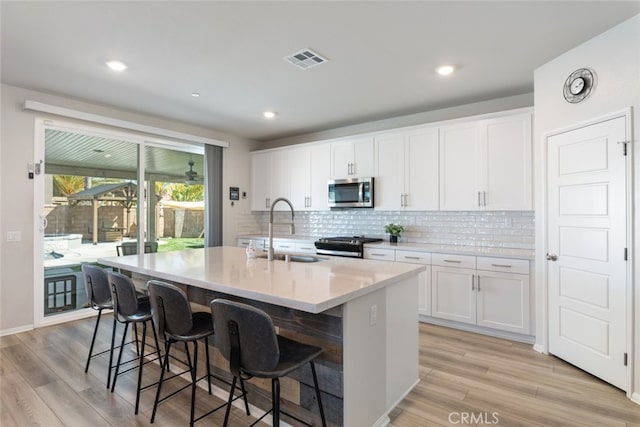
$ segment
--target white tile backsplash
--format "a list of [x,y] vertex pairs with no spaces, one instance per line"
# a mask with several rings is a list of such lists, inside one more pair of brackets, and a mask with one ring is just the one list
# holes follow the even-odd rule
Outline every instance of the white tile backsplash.
[[[405,242],[433,244],[446,244],[487,247],[523,249],[534,249],[534,235],[535,231],[533,211],[450,212],[430,211],[413,212],[397,211],[387,211],[383,212],[369,209],[353,209],[336,211],[308,211],[295,213],[296,235],[307,236],[314,238],[323,237],[361,235],[386,238],[383,225],[393,222],[404,226],[405,230],[400,240]],[[238,216],[238,234],[268,234],[268,212],[251,212]],[[275,222],[284,222],[290,220],[290,212],[275,212]],[[277,226],[273,231],[277,234],[288,234],[288,226]]]

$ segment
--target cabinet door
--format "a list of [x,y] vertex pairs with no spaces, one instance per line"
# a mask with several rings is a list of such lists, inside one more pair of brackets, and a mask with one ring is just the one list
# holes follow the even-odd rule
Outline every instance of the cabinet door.
[[320,144],[310,147],[310,191],[308,209],[316,211],[319,210],[329,210],[328,201],[328,186],[327,184],[330,179],[330,144]]
[[251,204],[251,209],[255,211],[261,211],[268,210],[270,205],[270,192],[272,171],[271,170],[271,152],[251,153],[251,171],[252,181]]
[[351,172],[354,161],[354,152],[352,140],[343,140],[331,144],[331,151],[332,175],[333,179],[342,179],[352,177]]
[[529,275],[483,271],[478,271],[477,287],[477,325],[518,333],[525,334],[530,334]]
[[311,164],[311,154],[309,147],[302,147],[289,150],[289,171],[290,193],[289,199],[292,203],[296,211],[307,210],[309,206],[310,191],[311,173],[310,162]]
[[439,210],[439,133],[437,128],[430,128],[407,134],[405,145],[405,187],[404,209],[409,210]]
[[374,187],[375,191],[375,197],[374,201],[376,210],[400,210],[404,205],[405,194],[404,187],[404,180],[405,146],[404,137],[401,133],[383,136],[375,139],[376,162]]
[[531,124],[531,114],[525,114],[489,120],[482,122],[483,156],[483,164],[484,170],[482,174],[484,181],[482,187],[483,208],[490,210],[532,210],[532,181]]
[[456,268],[452,268],[437,266],[432,266],[432,279],[431,283],[432,291],[432,311],[431,315],[434,317],[472,324],[476,324],[476,311],[475,270]]
[[366,137],[353,140],[354,158],[354,166],[352,169],[352,175],[359,177],[370,177],[374,175],[374,152],[373,137]]
[[[271,152],[272,156],[271,171],[271,188],[270,192],[271,196],[271,202],[280,197],[289,198],[290,194],[289,164],[288,159],[289,150],[279,150]],[[288,210],[290,209],[287,204],[282,202],[275,206],[275,210]]]
[[426,266],[426,271],[419,274],[419,293],[418,310],[419,314],[427,316],[431,316],[432,312],[431,301],[431,266]]
[[440,168],[439,172],[440,180],[440,210],[479,210],[481,201],[478,188],[480,149],[479,127],[477,121],[471,123],[441,128],[439,148],[440,154]]

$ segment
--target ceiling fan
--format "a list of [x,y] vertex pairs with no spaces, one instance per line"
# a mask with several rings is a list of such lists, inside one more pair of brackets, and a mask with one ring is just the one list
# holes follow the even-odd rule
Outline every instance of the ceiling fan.
[[189,167],[189,170],[185,172],[185,178],[186,178],[184,182],[186,185],[190,185],[197,184],[200,179],[197,172],[193,170],[194,162],[191,158],[188,163]]

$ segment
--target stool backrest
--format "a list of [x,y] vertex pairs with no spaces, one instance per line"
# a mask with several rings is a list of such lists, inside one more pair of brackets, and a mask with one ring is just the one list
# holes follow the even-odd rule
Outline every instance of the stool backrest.
[[177,336],[187,334],[193,327],[193,320],[191,308],[186,293],[176,286],[171,284],[155,280],[150,280],[147,285],[148,287],[153,320],[160,335]]
[[[250,372],[261,371],[265,372],[273,370],[279,362],[280,354],[276,333],[271,317],[263,311],[250,305],[222,299],[215,299],[210,304],[214,325],[214,342],[225,358],[230,361],[232,372],[237,368],[241,368]],[[235,335],[236,331],[238,348],[234,348]]]
[[121,318],[121,319],[135,314],[138,310],[138,301],[134,285],[130,278],[118,272],[110,271],[108,274],[109,283],[111,288],[114,311],[115,314]]
[[[118,256],[134,255],[138,253],[138,246],[137,242],[124,242],[120,245],[116,246]],[[158,242],[152,241],[154,242],[144,242],[144,253],[156,253],[158,246]]]
[[103,305],[111,302],[112,297],[108,280],[107,271],[94,265],[84,263],[81,267],[85,284],[85,288],[88,302],[95,306]]

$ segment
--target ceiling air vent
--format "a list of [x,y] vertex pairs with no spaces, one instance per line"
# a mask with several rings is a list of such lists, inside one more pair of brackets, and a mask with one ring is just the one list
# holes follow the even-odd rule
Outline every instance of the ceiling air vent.
[[306,69],[311,68],[324,63],[329,60],[323,57],[309,49],[304,49],[283,58],[286,61],[301,69]]

